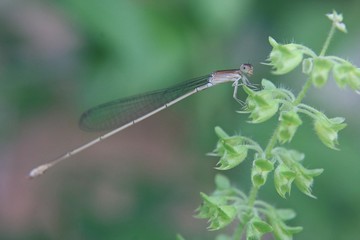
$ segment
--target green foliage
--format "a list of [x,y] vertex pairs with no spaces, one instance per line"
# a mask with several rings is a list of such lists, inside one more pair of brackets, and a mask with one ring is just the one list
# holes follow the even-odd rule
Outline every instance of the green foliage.
[[280,113],[279,122],[279,131],[277,137],[278,141],[283,144],[291,141],[296,132],[298,127],[302,124],[302,120],[301,120],[299,115],[295,110],[285,111],[285,110]]
[[278,111],[279,103],[278,99],[276,98],[277,94],[275,86],[268,82],[266,85],[263,85],[264,89],[261,91],[254,91],[244,85],[244,90],[248,95],[246,106],[246,111],[250,114],[249,118],[251,118],[251,123],[260,123],[265,121],[271,118]]
[[285,222],[292,219],[297,215],[290,209],[276,209],[271,205],[257,199],[258,190],[267,182],[268,174],[273,174],[275,188],[279,195],[284,198],[291,193],[291,189],[293,185],[301,192],[310,197],[315,198],[312,192],[315,177],[319,176],[324,170],[320,168],[310,170],[303,165],[305,154],[293,149],[289,149],[281,145],[292,141],[303,122],[303,117],[307,116],[313,121],[315,133],[323,144],[331,149],[338,149],[338,132],[346,127],[345,119],[341,117],[330,118],[320,111],[302,102],[305,95],[311,85],[320,88],[326,84],[331,74],[339,87],[348,87],[356,91],[360,91],[360,70],[349,62],[334,56],[324,56],[336,29],[346,33],[346,28],[342,20],[342,15],[335,12],[326,15],[332,22],[332,27],[320,54],[316,54],[308,47],[295,43],[281,44],[269,36],[269,44],[273,47],[268,59],[268,64],[274,68],[273,73],[278,75],[289,73],[301,64],[303,73],[308,77],[302,89],[296,96],[290,91],[284,88],[276,87],[270,80],[262,79],[261,90],[255,90],[243,85],[244,92],[248,95],[242,113],[249,114],[249,123],[256,124],[264,122],[278,114],[278,124],[266,147],[262,148],[256,141],[241,135],[230,136],[219,127],[214,128],[219,140],[214,151],[208,155],[220,157],[217,169],[226,170],[234,168],[249,158],[251,150],[255,152],[252,162],[251,175],[252,186],[248,196],[232,185],[224,175],[217,175],[215,179],[216,189],[211,195],[200,193],[204,203],[197,209],[197,217],[209,219],[209,230],[217,230],[225,228],[235,221],[239,222],[232,236],[219,235],[216,239],[228,240],[233,239],[241,239],[245,234],[247,239],[261,239],[264,234],[271,233],[277,239],[293,239],[293,235],[301,231],[303,227],[296,227],[288,226]]
[[311,187],[313,184],[313,177],[320,175],[323,171],[323,169],[307,169],[303,166],[301,162],[304,158],[304,154],[302,154],[294,150],[289,150],[285,148],[280,147],[272,149],[273,156],[277,161],[279,165],[275,172],[275,177],[274,175],[276,189],[281,196],[285,198],[285,194],[288,193],[290,194],[291,187],[291,183],[294,181],[298,189],[305,194],[311,197],[316,198],[311,193]]
[[272,171],[274,169],[273,162],[263,158],[258,158],[253,161],[253,165],[252,170],[251,177],[253,185],[258,188],[263,185],[265,184],[267,177],[268,173]]
[[269,41],[273,49],[268,59],[274,67],[276,71],[273,71],[273,74],[285,74],[291,71],[295,68],[301,63],[303,56],[303,51],[301,51],[302,46],[300,45],[294,44],[290,44],[282,45],[277,43],[273,38],[269,37]]
[[230,137],[219,127],[215,127],[215,131],[220,139],[216,147],[212,152],[207,155],[213,156],[220,157],[220,161],[216,164],[220,166],[215,169],[222,170],[227,170],[231,169],[235,167],[245,160],[247,156],[250,149],[254,149],[260,151],[262,151],[258,145],[250,139],[242,136],[236,136]]
[[[247,231],[247,239],[260,239],[265,234],[271,232],[280,239],[284,236],[288,239],[295,233],[301,231],[302,227],[291,227],[285,224],[285,222],[294,218],[296,214],[290,209],[276,209],[263,201],[255,201],[254,206],[250,208],[248,205],[249,199],[242,191],[230,185],[230,181],[223,175],[217,174],[215,178],[216,190],[210,195],[200,193],[204,203],[198,208],[196,217],[201,218],[208,219],[209,223],[209,230],[218,230],[224,228],[236,220],[242,222],[246,221],[246,224],[240,226],[239,229]],[[257,159],[256,167],[263,169],[267,172],[271,171],[273,169],[273,165],[261,159]],[[215,239],[234,239],[228,236],[222,235]]]

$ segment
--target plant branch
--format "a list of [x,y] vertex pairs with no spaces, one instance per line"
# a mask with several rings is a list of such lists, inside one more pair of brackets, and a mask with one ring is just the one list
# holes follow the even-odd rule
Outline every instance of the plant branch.
[[249,195],[248,200],[247,207],[249,210],[245,216],[244,219],[244,221],[240,222],[240,223],[233,236],[233,239],[236,240],[241,239],[242,235],[246,225],[250,220],[252,216],[251,212],[253,209],[257,196],[257,195],[259,188],[258,188],[253,185],[252,186]]
[[271,158],[271,152],[275,145],[276,145],[277,141],[277,136],[280,129],[280,124],[278,124],[278,125],[273,133],[273,134],[270,139],[268,143],[266,148],[265,149],[265,155],[267,159]]
[[331,40],[332,39],[336,29],[336,26],[334,22],[333,23],[330,30],[326,40],[321,51],[319,56],[322,57],[324,56],[330,44]]
[[312,84],[311,78],[309,78],[303,86],[301,90],[298,95],[293,104],[295,105],[293,106],[296,106],[301,103],[307,92],[311,86]]

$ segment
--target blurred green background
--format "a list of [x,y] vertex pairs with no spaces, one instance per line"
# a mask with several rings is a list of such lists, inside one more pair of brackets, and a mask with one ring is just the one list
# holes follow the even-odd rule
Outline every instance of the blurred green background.
[[[335,9],[344,15],[349,34],[337,33],[328,53],[346,58],[360,67],[360,54],[359,1],[319,1],[183,0],[86,0],[51,1],[1,0],[0,5],[0,239],[174,239],[177,232],[189,239],[213,239],[214,234],[206,231],[207,222],[193,218],[194,210],[201,202],[199,192],[210,192],[214,189],[213,178],[217,171],[213,169],[217,159],[204,156],[215,146],[216,138],[213,130],[218,124],[231,134],[240,132],[265,144],[273,130],[276,120],[260,125],[246,124],[246,116],[235,113],[240,108],[232,98],[231,84],[225,84],[198,94],[132,127],[68,160],[38,179],[29,182],[26,176],[30,169],[100,135],[79,131],[77,124],[80,114],[88,108],[113,99],[163,87],[219,69],[236,68],[242,63],[249,62],[254,65],[255,73],[251,80],[257,84],[265,77],[298,93],[304,78],[298,69],[286,79],[269,75],[269,67],[262,65],[270,50],[268,39],[269,34],[281,43],[293,42],[302,43],[319,52],[331,24],[324,15]],[[340,90],[331,82],[323,89],[312,89],[305,101],[322,110],[330,117],[345,116],[349,125],[340,135],[341,151],[329,150],[320,143],[314,133],[310,122],[306,121],[290,146],[306,153],[305,165],[310,168],[324,168],[325,172],[315,180],[314,193],[319,199],[310,199],[294,188],[288,200],[281,199],[275,192],[271,177],[258,197],[276,206],[294,208],[299,215],[290,224],[304,226],[304,231],[294,238],[299,239],[360,239],[360,159],[359,96],[348,90]],[[226,173],[244,192],[249,190],[250,161]]]

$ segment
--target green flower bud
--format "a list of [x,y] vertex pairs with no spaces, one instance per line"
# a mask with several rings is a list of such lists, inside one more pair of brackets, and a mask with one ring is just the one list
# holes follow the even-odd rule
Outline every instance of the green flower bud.
[[282,164],[282,163],[278,165],[275,171],[274,177],[274,181],[276,190],[281,197],[286,198],[286,193],[290,194],[291,190],[291,186],[293,181],[294,181],[296,174],[296,173],[289,168],[284,164]]
[[343,123],[345,119],[340,117],[329,119],[325,117],[327,116],[322,116],[317,118],[316,118],[314,122],[314,127],[317,134],[320,140],[328,147],[337,150],[336,144],[337,146],[338,144],[338,132],[347,126]]
[[305,194],[313,198],[317,198],[313,195],[312,196],[311,188],[314,182],[313,177],[319,176],[323,171],[323,169],[307,169],[302,166],[303,165],[298,164],[297,167],[297,174],[295,178],[295,183],[298,189]]
[[267,223],[263,221],[258,217],[254,217],[249,223],[246,230],[247,234],[247,239],[252,240],[258,239],[260,240],[261,238],[264,234],[272,231],[272,226]]
[[194,217],[201,218],[208,218],[210,223],[209,230],[217,230],[223,228],[232,222],[236,216],[237,212],[236,208],[230,205],[226,205],[225,197],[220,197],[208,196],[201,192],[201,196],[203,199],[203,203],[196,211],[199,213]]
[[300,64],[303,58],[303,52],[298,48],[296,44],[289,44],[281,45],[283,44],[278,44],[273,38],[269,37],[269,41],[273,48],[269,56],[268,60],[275,70],[273,73],[276,74],[285,74],[291,71]]
[[[216,169],[221,170],[228,170],[233,168],[240,164],[240,163],[244,161],[247,156],[248,150],[248,148],[242,145],[238,146],[234,146],[236,147],[231,146],[227,146],[227,148],[231,148],[231,151],[227,150],[225,150],[223,156],[222,156],[217,164],[217,165],[221,165],[218,167],[216,167]],[[225,145],[226,145],[226,143],[222,143]]]
[[274,169],[273,164],[271,161],[264,159],[259,158],[259,159],[254,160],[252,170],[251,177],[253,185],[257,187],[258,188],[263,185],[265,184],[267,177],[268,173]]
[[279,131],[277,136],[278,142],[283,143],[290,142],[295,134],[297,129],[302,123],[302,122],[298,114],[294,111],[282,111],[280,115],[280,122]]
[[323,172],[323,169],[307,169],[300,164],[305,155],[293,150],[288,150],[284,148],[276,148],[273,152],[276,157],[280,163],[278,167],[275,171],[275,185],[278,192],[282,197],[285,197],[287,191],[290,195],[291,185],[294,180],[298,189],[305,194],[311,197],[316,198],[311,194],[311,189],[313,182],[313,178],[319,175]]
[[268,90],[264,89],[260,91],[256,91],[256,92],[250,89],[246,86],[244,86],[244,89],[248,95],[247,99],[246,100],[247,108],[247,112],[250,112],[251,123],[260,123],[265,121],[271,118],[278,111],[279,105],[278,100],[274,98],[274,91],[272,90]]
[[233,206],[227,205],[223,205],[225,206],[219,206],[215,215],[215,217],[210,219],[211,222],[208,228],[209,230],[213,230],[212,231],[221,229],[228,225],[233,221],[236,216],[237,212],[236,208]]
[[336,28],[341,31],[345,33],[347,33],[346,26],[343,22],[342,24],[343,18],[342,14],[338,14],[334,9],[333,13],[327,14],[326,15],[335,25]]
[[349,63],[345,63],[343,64],[336,64],[333,69],[333,72],[334,78],[339,87],[343,87],[348,86],[352,89],[355,90],[360,90],[360,69]]
[[271,211],[266,212],[266,217],[267,221],[272,228],[275,239],[289,240],[293,239],[293,235],[302,231],[302,227],[296,227],[288,226],[284,221],[290,220],[290,219],[294,218],[296,214],[293,210],[289,209],[279,209],[271,208]]
[[293,235],[298,233],[302,231],[303,229],[303,228],[299,226],[295,227],[292,227],[285,224],[284,222],[274,220],[276,221],[271,221],[271,226],[273,227],[273,231],[276,239],[289,240],[293,239]]
[[329,73],[333,65],[332,61],[329,60],[324,58],[314,58],[313,61],[313,68],[311,74],[310,72],[310,77],[315,87],[321,87],[327,82],[329,74]]
[[242,136],[233,136],[229,137],[228,134],[223,131],[220,127],[216,127],[215,130],[216,134],[220,137],[215,150],[207,155],[221,157],[217,165],[221,165],[215,169],[222,170],[227,170],[235,167],[245,160],[247,156],[248,150],[249,149],[246,142]]

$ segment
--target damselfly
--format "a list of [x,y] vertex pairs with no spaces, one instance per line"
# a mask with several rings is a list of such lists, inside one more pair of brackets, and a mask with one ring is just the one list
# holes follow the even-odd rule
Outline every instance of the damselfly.
[[195,93],[222,83],[233,82],[232,86],[234,87],[233,96],[238,102],[243,103],[237,97],[237,90],[239,85],[251,85],[246,76],[251,76],[253,72],[253,68],[251,64],[242,64],[239,69],[221,70],[212,72],[211,74],[189,80],[169,88],[153,91],[113,101],[99,105],[88,110],[81,115],[80,122],[80,126],[83,130],[92,131],[101,131],[108,130],[109,132],[73,150],[68,152],[54,160],[48,163],[39,166],[35,168],[29,173],[29,177],[33,178],[42,174],[51,167],[64,160],[117,133],[147,118]]

